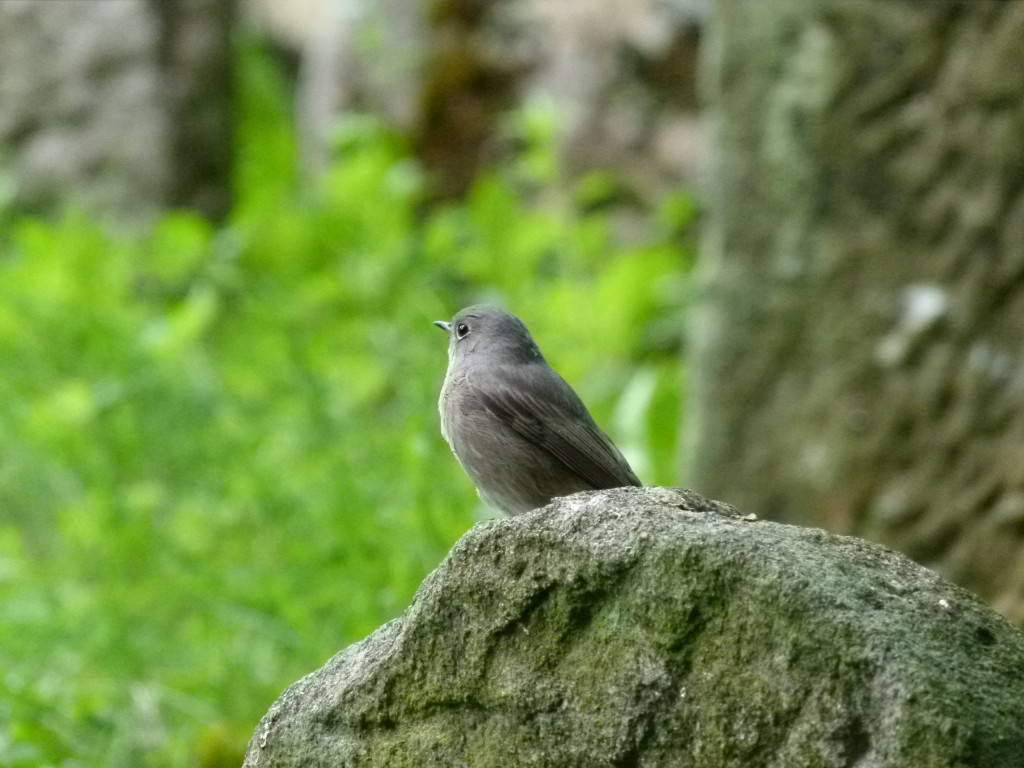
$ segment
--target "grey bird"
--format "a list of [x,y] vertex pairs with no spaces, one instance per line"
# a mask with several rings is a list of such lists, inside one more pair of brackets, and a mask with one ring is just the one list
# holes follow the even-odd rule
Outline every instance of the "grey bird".
[[460,310],[450,322],[440,321],[433,323],[449,334],[449,363],[439,402],[442,434],[484,501],[511,516],[547,505],[553,498],[581,491],[642,485],[621,453],[599,427],[570,385],[548,364],[524,323],[517,317],[495,306],[477,305]]

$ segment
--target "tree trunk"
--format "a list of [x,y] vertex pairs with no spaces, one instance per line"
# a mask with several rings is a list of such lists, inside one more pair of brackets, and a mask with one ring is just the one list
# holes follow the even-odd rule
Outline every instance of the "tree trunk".
[[697,491],[770,516],[801,509],[798,521],[874,538],[909,553],[986,597],[1012,619],[1024,620],[1024,2],[890,2],[886,0],[719,0],[704,59],[714,156],[699,304],[695,317],[689,481]]
[[0,170],[10,174],[10,202],[16,210],[45,214],[72,205],[123,221],[147,221],[167,204],[192,207],[213,218],[220,218],[229,207],[233,138],[230,33],[235,0],[1,0],[0,15]]
[[142,220],[153,215],[163,200],[169,172],[164,115],[160,106],[160,80],[153,56],[158,34],[150,7],[141,0],[98,2],[91,0],[3,0],[0,4],[0,159],[10,201],[15,209],[43,214],[71,203],[95,213],[112,213],[121,219]]
[[231,33],[235,12],[235,0],[150,0],[160,16],[160,62],[164,87],[164,103],[169,119],[169,148],[172,160],[168,204],[194,208],[213,219],[219,219],[226,215],[230,206],[231,172],[233,164],[233,82]]

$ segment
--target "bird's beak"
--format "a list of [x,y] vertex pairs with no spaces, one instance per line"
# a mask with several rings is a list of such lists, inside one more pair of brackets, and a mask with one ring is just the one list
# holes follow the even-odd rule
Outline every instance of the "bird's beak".
[[440,328],[446,332],[450,331],[450,323],[443,321],[434,321],[434,325]]

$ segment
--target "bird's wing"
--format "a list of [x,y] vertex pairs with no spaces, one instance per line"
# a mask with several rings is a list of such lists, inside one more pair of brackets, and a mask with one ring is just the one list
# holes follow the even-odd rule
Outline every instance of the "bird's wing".
[[617,448],[595,423],[583,403],[567,383],[547,365],[501,367],[476,378],[473,387],[481,404],[525,439],[547,451],[596,489],[642,485]]

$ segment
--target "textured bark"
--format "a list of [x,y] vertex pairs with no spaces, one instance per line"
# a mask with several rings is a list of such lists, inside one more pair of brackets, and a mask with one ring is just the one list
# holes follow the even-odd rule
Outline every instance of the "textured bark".
[[159,104],[160,80],[155,57],[157,38],[156,20],[144,0],[2,0],[0,6],[0,161],[13,182],[12,201],[19,209],[42,213],[70,202],[93,211],[112,212],[131,220],[151,215],[163,199],[169,170],[164,116]]
[[70,204],[125,221],[146,220],[168,204],[192,207],[214,218],[224,214],[229,204],[232,132],[229,31],[234,0],[2,0],[0,8],[0,162],[13,179],[13,204],[19,209],[46,214]]
[[776,0],[772,3],[720,0],[705,59],[714,155],[699,309],[696,314],[690,481],[697,489],[753,511],[871,537],[900,549],[986,597],[1018,623],[1024,618],[1024,198],[1024,2],[892,2],[888,0]]
[[483,767],[546,766],[592,768],[681,766],[823,768],[922,766],[933,768],[1012,768],[1024,754],[1024,636],[970,594],[894,552],[864,541],[741,517],[735,510],[680,489],[646,488],[577,494],[522,516],[485,523],[468,532],[422,586],[409,610],[290,687],[263,718],[249,745],[246,768],[357,766]]

